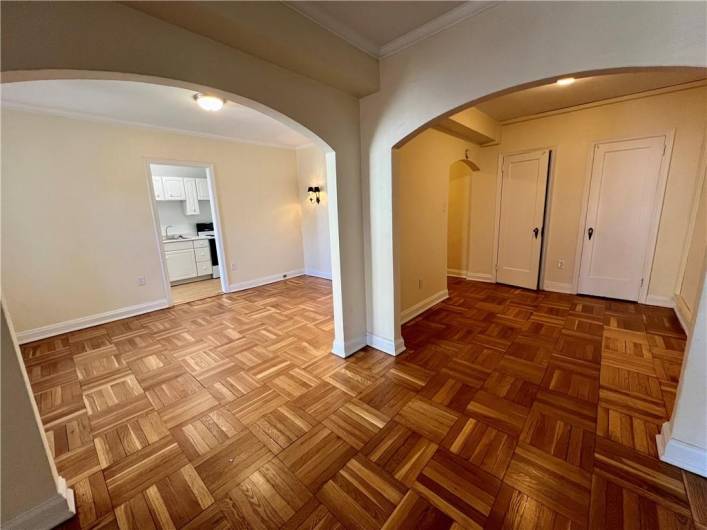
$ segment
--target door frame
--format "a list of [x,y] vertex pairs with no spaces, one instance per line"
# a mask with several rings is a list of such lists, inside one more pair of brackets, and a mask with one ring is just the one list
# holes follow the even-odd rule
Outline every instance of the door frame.
[[548,171],[545,196],[545,209],[543,217],[542,237],[540,257],[538,285],[537,290],[542,290],[545,282],[545,263],[547,255],[547,249],[549,229],[550,212],[553,201],[552,197],[554,190],[554,174],[558,149],[557,146],[547,146],[513,151],[503,152],[498,153],[496,181],[496,197],[493,246],[493,257],[491,281],[497,284],[498,254],[500,231],[500,217],[503,162],[504,157],[529,153],[537,151],[548,151]]
[[578,293],[581,262],[587,227],[588,204],[595,156],[596,151],[599,145],[617,142],[639,140],[648,138],[665,137],[665,149],[661,161],[657,186],[656,202],[654,211],[650,222],[647,247],[642,270],[644,281],[639,293],[638,303],[647,303],[658,234],[667,185],[667,179],[670,167],[675,134],[675,128],[657,133],[598,140],[592,143],[588,156],[585,175],[585,182],[583,194],[578,236],[575,258],[573,284],[573,293]]
[[150,165],[155,164],[194,167],[205,169],[209,188],[210,203],[215,235],[216,247],[219,265],[221,289],[224,294],[230,292],[223,242],[223,234],[221,226],[221,218],[216,189],[216,176],[214,167],[211,163],[159,158],[144,157],[153,224],[153,230],[162,270],[162,280],[165,293],[165,298],[169,307],[174,306],[161,232],[157,202],[154,191]]

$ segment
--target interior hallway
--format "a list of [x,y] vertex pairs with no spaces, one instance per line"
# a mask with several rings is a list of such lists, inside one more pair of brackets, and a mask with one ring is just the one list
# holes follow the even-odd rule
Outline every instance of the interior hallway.
[[408,351],[397,358],[367,348],[346,361],[328,354],[332,339],[331,294],[329,281],[300,277],[234,294],[216,297],[24,345],[25,363],[59,471],[76,491],[78,514],[66,527],[175,528],[335,527],[448,528],[454,521],[465,528],[514,528],[521,523],[539,528],[619,528],[639,522],[646,528],[691,528],[693,516],[706,525],[707,515],[698,511],[707,492],[706,481],[657,460],[654,436],[671,412],[686,338],[671,310],[585,297],[532,291],[450,278],[450,298],[403,326]]

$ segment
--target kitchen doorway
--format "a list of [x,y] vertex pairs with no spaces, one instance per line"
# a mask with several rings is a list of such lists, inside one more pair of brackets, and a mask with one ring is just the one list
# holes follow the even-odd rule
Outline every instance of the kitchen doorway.
[[163,269],[165,287],[170,305],[177,305],[216,296],[228,291],[227,277],[224,270],[223,249],[212,167],[208,165],[167,161],[148,161],[149,182],[158,243]]

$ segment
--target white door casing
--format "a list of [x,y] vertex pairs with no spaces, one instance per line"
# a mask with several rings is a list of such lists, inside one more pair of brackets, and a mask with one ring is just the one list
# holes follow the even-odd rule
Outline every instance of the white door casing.
[[535,151],[503,156],[502,162],[497,247],[496,282],[537,290],[540,264],[549,161],[549,150]]
[[643,138],[602,142],[595,145],[590,175],[590,188],[584,229],[578,289],[578,293],[635,301],[645,298],[652,255],[665,182],[662,177],[663,161],[667,140],[664,135]]

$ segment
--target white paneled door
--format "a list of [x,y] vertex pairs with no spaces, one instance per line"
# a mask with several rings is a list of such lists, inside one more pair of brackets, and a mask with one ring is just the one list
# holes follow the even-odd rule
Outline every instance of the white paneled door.
[[501,182],[497,259],[497,282],[537,290],[540,265],[549,158],[549,151],[544,150],[518,154],[503,156]]
[[652,259],[652,246],[651,235],[657,227],[658,202],[662,199],[661,180],[661,168],[666,142],[664,136],[600,143],[595,146],[591,172],[591,179],[580,268],[579,293],[635,301],[639,300],[642,290],[647,261]]

